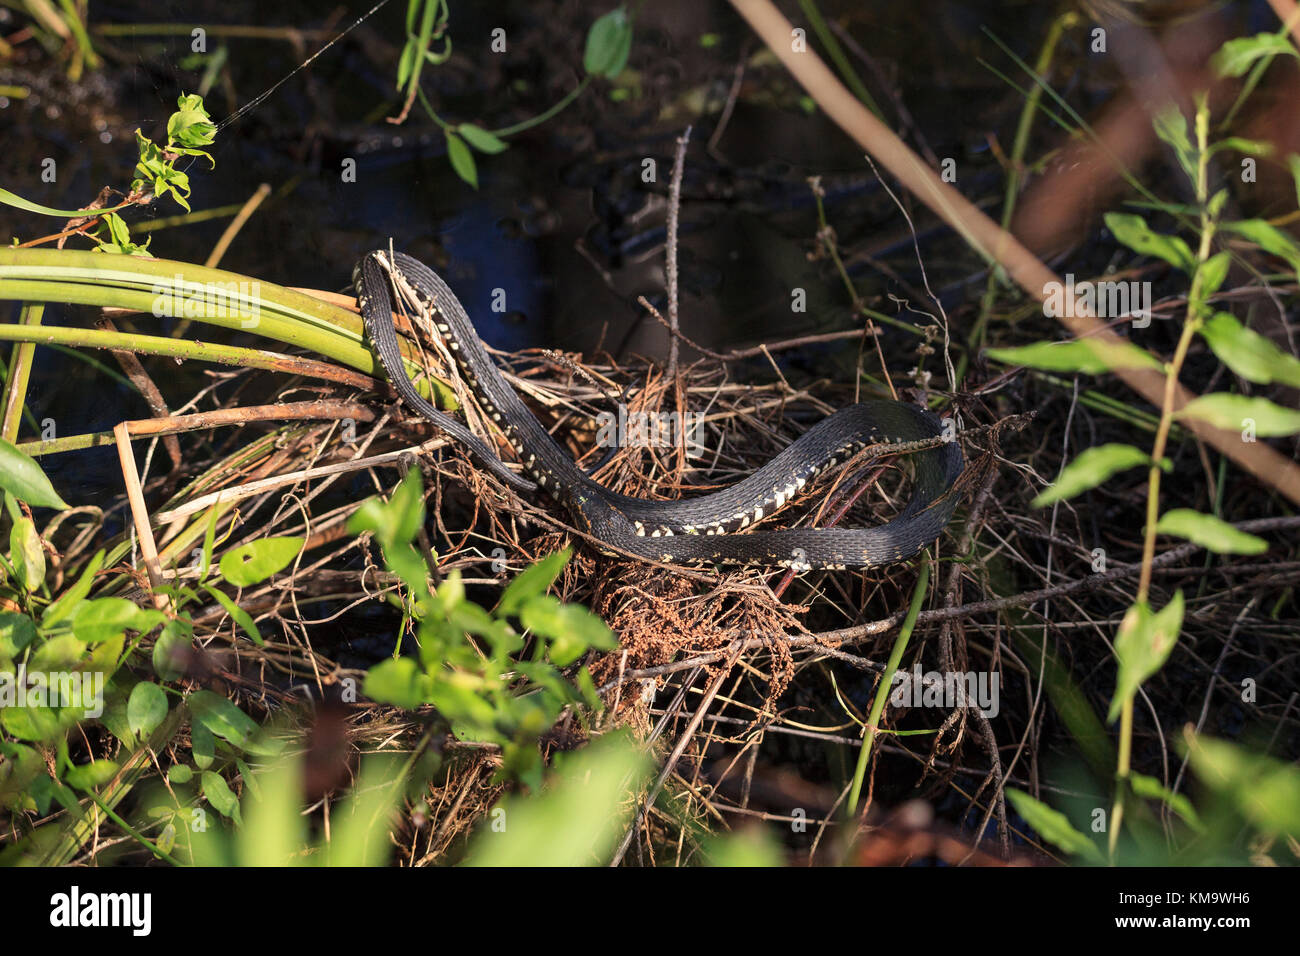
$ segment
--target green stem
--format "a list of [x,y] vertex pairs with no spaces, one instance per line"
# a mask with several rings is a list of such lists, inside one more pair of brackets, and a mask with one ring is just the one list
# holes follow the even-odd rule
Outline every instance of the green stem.
[[[16,439],[26,402],[27,390],[35,348],[30,342],[21,342],[15,346],[5,380],[3,399],[3,414],[0,418],[0,437],[12,442]],[[33,332],[40,326],[45,304],[38,302],[25,302],[22,308],[19,320],[19,327],[22,331]]]
[[851,818],[856,812],[873,742],[878,731],[878,724],[893,685],[899,664],[908,644],[927,591],[930,574],[930,560],[928,550],[922,559],[909,610],[896,639],[884,672],[881,677],[864,731],[864,736],[847,804],[847,813]]
[[168,853],[159,848],[156,844],[145,837],[123,819],[110,807],[93,792],[87,791],[88,797],[112,820],[129,836],[159,859],[178,867],[184,865]]
[[511,126],[491,131],[497,138],[505,138],[534,127],[543,123],[559,113],[577,98],[591,82],[592,76],[587,74],[571,92],[546,111],[530,119],[522,121]]
[[[1193,275],[1187,316],[1174,355],[1167,368],[1160,418],[1153,446],[1147,495],[1146,521],[1140,577],[1136,598],[1137,606],[1148,606],[1159,515],[1161,472],[1159,464],[1164,457],[1174,409],[1174,401],[1180,373],[1192,341],[1203,320],[1195,305],[1202,301],[1203,266],[1210,256],[1216,224],[1208,209],[1208,105],[1202,100],[1198,105],[1195,123],[1198,157],[1195,187],[1200,209],[1200,239],[1197,256],[1197,268]],[[1110,856],[1113,862],[1123,819],[1129,784],[1135,690],[1122,701],[1115,793],[1108,840]]]
[[[353,313],[299,292],[235,273],[177,261],[131,256],[117,256],[87,251],[0,248],[0,299],[11,299],[118,307],[160,316],[174,316],[254,334],[314,352],[374,377],[383,377],[382,366],[365,342],[361,319]],[[450,389],[439,383],[433,385],[440,403],[454,402]],[[421,370],[411,362],[413,375]],[[429,388],[422,377],[420,388]]]
[[829,28],[814,0],[799,0],[800,6],[822,45],[845,83],[862,103],[867,106],[876,117],[883,120],[883,115],[879,107],[852,66],[835,36]]

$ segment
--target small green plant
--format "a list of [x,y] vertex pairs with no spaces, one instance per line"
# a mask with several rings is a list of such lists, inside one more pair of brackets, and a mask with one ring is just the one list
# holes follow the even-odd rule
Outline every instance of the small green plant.
[[[248,778],[247,756],[275,754],[279,745],[265,738],[260,726],[226,698],[206,689],[187,691],[180,684],[195,632],[187,608],[216,599],[256,644],[262,640],[250,615],[213,583],[214,566],[227,586],[236,589],[255,584],[285,568],[303,548],[303,538],[266,538],[227,551],[215,566],[216,510],[211,509],[194,585],[177,578],[154,591],[166,612],[113,595],[92,597],[90,592],[122,582],[124,571],[111,569],[126,554],[123,547],[95,553],[60,593],[54,593],[46,555],[51,546],[37,530],[30,508],[68,509],[34,460],[0,438],[0,481],[9,528],[9,553],[0,555],[0,714],[0,807],[14,814],[47,814],[53,802],[69,811],[61,821],[47,824],[6,850],[5,857],[48,863],[66,862],[96,826],[83,803],[92,803],[156,856],[169,860],[179,824],[188,828],[204,806],[236,819],[239,807],[227,779]],[[111,807],[123,797],[150,754],[173,744],[188,722],[191,763],[178,761],[168,770],[170,808],[153,819],[158,834],[149,838],[116,817]],[[85,741],[96,726],[106,729],[120,746],[120,756],[74,763],[69,741]],[[140,646],[151,635],[155,642],[146,660]],[[54,754],[52,765],[41,753]]]
[[[1164,607],[1152,608],[1149,597],[1157,536],[1183,537],[1219,554],[1261,554],[1269,547],[1265,540],[1232,527],[1216,515],[1183,508],[1160,512],[1161,475],[1172,469],[1165,453],[1174,419],[1200,419],[1222,428],[1242,431],[1243,439],[1300,434],[1300,414],[1261,397],[1222,392],[1203,395],[1175,411],[1176,386],[1192,343],[1199,336],[1222,363],[1245,380],[1260,385],[1278,383],[1300,387],[1300,361],[1210,303],[1226,279],[1233,254],[1228,248],[1215,252],[1215,239],[1224,234],[1240,237],[1283,259],[1293,272],[1300,269],[1300,243],[1264,219],[1224,220],[1228,189],[1210,187],[1210,160],[1225,149],[1255,157],[1268,152],[1268,145],[1230,136],[1211,143],[1208,98],[1199,96],[1191,132],[1181,111],[1171,107],[1157,114],[1155,132],[1171,149],[1197,198],[1194,208],[1165,203],[1148,204],[1186,224],[1197,236],[1195,250],[1180,235],[1157,232],[1141,214],[1109,213],[1105,222],[1117,240],[1140,254],[1159,258],[1189,277],[1188,310],[1172,357],[1167,363],[1134,344],[1111,345],[1087,340],[988,350],[999,361],[1042,369],[1092,374],[1128,367],[1163,369],[1168,381],[1151,451],[1120,443],[1087,449],[1062,469],[1055,483],[1034,500],[1040,507],[1073,497],[1132,467],[1148,468],[1147,517],[1137,598],[1121,620],[1114,642],[1118,671],[1108,719],[1120,722],[1114,801],[1107,827],[1110,859],[1114,860],[1127,809],[1142,798],[1164,803],[1194,832],[1200,824],[1189,802],[1131,769],[1134,703],[1140,687],[1163,667],[1179,638],[1185,601],[1180,589]],[[1107,858],[1061,814],[1020,793],[1009,793],[1016,808],[1039,833],[1070,853],[1095,861]],[[1215,60],[1222,70],[1240,76],[1258,59],[1278,53],[1277,42],[1251,38],[1227,44]],[[1218,755],[1217,768],[1241,766],[1248,758],[1231,745],[1194,741],[1188,746]],[[1300,157],[1290,161],[1300,198]],[[1206,769],[1209,760],[1192,759],[1194,769]]]
[[452,571],[436,588],[429,587],[427,563],[412,543],[424,519],[422,484],[418,470],[412,469],[387,502],[374,498],[364,503],[350,521],[350,531],[372,533],[381,547],[385,564],[405,585],[402,629],[412,629],[417,646],[416,656],[395,656],[370,668],[363,688],[367,697],[410,709],[431,703],[458,738],[499,744],[504,752],[503,774],[536,786],[541,783],[542,763],[537,742],[567,708],[583,703],[595,709],[601,706],[586,666],[577,668],[573,684],[560,671],[575,664],[589,649],[614,649],[617,640],[603,621],[581,606],[563,603],[546,593],[569,561],[570,551],[549,555],[517,576],[507,587],[492,613],[467,599],[459,572]]
[[[623,5],[598,17],[589,29],[586,39],[583,66],[586,74],[577,86],[553,106],[537,116],[492,132],[470,122],[450,123],[439,116],[419,85],[424,64],[438,66],[450,57],[452,47],[447,25],[449,15],[448,0],[408,0],[405,43],[398,64],[396,86],[404,92],[404,106],[392,122],[403,123],[417,97],[429,116],[444,132],[449,162],[458,176],[473,188],[479,187],[475,151],[489,156],[507,150],[509,137],[548,121],[577,99],[597,76],[614,80],[626,68],[633,36],[632,18]],[[435,42],[442,45],[440,50],[432,49]]]
[[22,210],[65,219],[95,221],[94,231],[86,233],[96,242],[96,252],[148,256],[148,240],[142,245],[133,242],[127,223],[117,214],[119,210],[134,205],[144,205],[169,194],[189,213],[188,197],[191,191],[187,172],[176,168],[176,163],[184,156],[203,157],[215,166],[211,155],[200,147],[212,145],[217,130],[198,94],[182,94],[178,99],[178,108],[168,119],[166,144],[161,146],[144,136],[138,128],[135,132],[138,154],[134,180],[124,201],[113,207],[70,210],[55,209],[32,202],[0,187],[0,201]]

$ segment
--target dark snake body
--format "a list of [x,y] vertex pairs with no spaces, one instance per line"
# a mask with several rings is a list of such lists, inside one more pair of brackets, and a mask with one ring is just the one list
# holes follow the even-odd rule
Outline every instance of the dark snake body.
[[[666,501],[629,497],[605,488],[585,474],[521,401],[486,351],[460,301],[433,271],[413,257],[394,253],[391,277],[387,252],[373,252],[361,259],[353,274],[368,335],[391,382],[406,403],[473,451],[494,474],[519,491],[541,488],[568,508],[579,527],[616,554],[620,551],[667,563],[709,562],[811,568],[871,567],[908,559],[934,540],[950,520],[959,498],[954,486],[964,467],[958,441],[935,442],[944,435],[939,418],[927,410],[899,402],[869,401],[847,406],[824,419],[747,478],[722,490],[684,500]],[[805,528],[737,533],[787,504],[819,473],[867,447],[877,454],[915,453],[916,481],[912,498],[896,518],[872,529]],[[433,407],[416,389],[407,374],[393,322],[390,286],[395,282],[431,321],[448,346],[477,401],[509,440],[534,483],[514,473],[462,422]]]

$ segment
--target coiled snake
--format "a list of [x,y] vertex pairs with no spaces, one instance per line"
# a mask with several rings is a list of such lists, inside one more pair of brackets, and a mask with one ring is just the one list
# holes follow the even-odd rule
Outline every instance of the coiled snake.
[[[366,331],[389,379],[407,404],[471,450],[494,474],[519,491],[542,489],[568,508],[578,526],[612,553],[624,552],[667,563],[709,562],[811,568],[871,567],[908,559],[934,540],[951,518],[959,497],[955,485],[964,467],[958,441],[945,441],[941,421],[928,410],[895,401],[867,401],[845,407],[824,419],[747,478],[717,492],[672,502],[626,496],[605,488],[582,471],[518,397],[486,351],[460,301],[431,269],[407,255],[377,251],[362,257],[353,274]],[[873,528],[804,528],[738,533],[787,504],[821,471],[865,449],[878,454],[914,453],[916,478],[912,499],[893,520]],[[408,376],[393,323],[391,287],[413,302],[446,342],[476,400],[506,436],[534,483],[514,473],[463,423],[441,411],[421,396]]]

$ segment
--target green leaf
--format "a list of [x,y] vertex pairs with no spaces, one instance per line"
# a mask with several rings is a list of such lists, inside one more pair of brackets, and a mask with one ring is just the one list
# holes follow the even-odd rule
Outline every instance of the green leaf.
[[1104,482],[1114,474],[1130,468],[1149,465],[1151,460],[1148,454],[1130,445],[1113,443],[1086,449],[1064,468],[1055,483],[1038,495],[1031,503],[1031,507],[1040,507],[1073,497]]
[[1257,245],[1266,252],[1286,260],[1293,270],[1300,269],[1300,245],[1291,235],[1261,219],[1221,223],[1220,229],[1240,235]]
[[125,202],[116,206],[100,209],[83,209],[69,210],[57,209],[41,205],[27,200],[8,190],[0,188],[0,202],[15,208],[44,215],[65,219],[89,217],[97,217],[126,207],[132,203]]
[[0,438],[0,488],[33,507],[49,507],[63,510],[69,507],[55,491],[38,464],[6,439]]
[[1221,77],[1238,77],[1243,75],[1255,61],[1265,56],[1286,55],[1296,56],[1296,51],[1287,38],[1274,33],[1262,33],[1254,36],[1237,38],[1227,41],[1212,58],[1211,64]]
[[562,604],[553,597],[543,595],[530,598],[520,610],[520,621],[526,627],[550,640],[548,655],[554,665],[564,667],[574,662],[590,648],[610,650],[617,646],[617,641],[612,632],[599,617],[580,605]]
[[[236,848],[239,866],[291,866],[303,864],[303,847],[308,844],[305,821],[300,812],[303,767],[301,759],[287,759],[266,770],[259,793],[252,793],[251,775],[243,774],[249,791],[244,797],[242,808],[246,821]],[[331,831],[334,827],[337,809],[331,807]]]
[[28,672],[70,671],[80,662],[85,653],[85,645],[72,635],[61,635],[47,639],[33,652],[28,662]]
[[1183,595],[1180,589],[1168,604],[1158,612],[1152,613],[1147,603],[1141,600],[1131,607],[1125,615],[1114,642],[1118,665],[1117,686],[1107,718],[1111,723],[1119,716],[1123,702],[1133,696],[1141,685],[1161,668],[1172,651],[1180,631],[1184,607]]
[[11,736],[18,739],[36,742],[49,742],[63,734],[63,723],[52,708],[39,706],[7,706],[0,709],[0,726]]
[[1207,151],[1211,154],[1226,150],[1232,150],[1249,155],[1258,156],[1270,156],[1274,148],[1271,143],[1238,137],[1227,137],[1213,144]]
[[497,154],[508,148],[508,144],[494,134],[475,125],[467,123],[463,123],[458,126],[457,130],[464,139],[472,146],[481,152],[488,154]]
[[384,549],[411,543],[425,520],[422,477],[419,469],[412,468],[394,490],[387,502],[376,496],[366,500],[349,520],[348,531],[355,535],[369,530]]
[[368,698],[377,702],[391,704],[411,711],[428,702],[429,682],[412,657],[388,658],[368,670],[363,687],[363,694]]
[[0,659],[13,659],[26,647],[34,641],[37,635],[35,622],[28,616],[16,612],[0,611]]
[[239,815],[239,808],[238,801],[224,779],[217,772],[204,770],[201,775],[201,783],[204,796],[212,807],[218,811],[222,816],[238,821]]
[[625,8],[621,6],[595,19],[587,35],[583,60],[584,68],[587,73],[613,79],[625,68],[630,54],[633,30]]
[[1107,226],[1119,241],[1140,254],[1154,256],[1190,274],[1196,269],[1196,259],[1188,246],[1181,238],[1153,232],[1143,218],[1135,214],[1111,212],[1105,214],[1104,219]]
[[1243,326],[1230,313],[1220,312],[1205,322],[1200,332],[1218,358],[1236,374],[1258,384],[1282,383],[1294,387],[1300,387],[1300,360],[1282,350],[1270,340]]
[[1128,342],[1115,343],[1088,338],[1061,342],[1041,342],[1019,347],[988,349],[986,355],[1000,362],[1052,371],[1098,374],[1124,368],[1160,368],[1160,363],[1148,353]]
[[1189,509],[1172,509],[1161,516],[1156,527],[1157,533],[1172,535],[1190,540],[1215,553],[1260,554],[1268,551],[1268,541],[1242,531],[1214,516]]
[[[404,89],[414,66],[418,60],[420,46],[418,38],[414,36],[408,36],[399,59],[396,83],[396,88],[400,90]],[[413,9],[415,4],[410,4]]]
[[635,802],[633,797],[648,777],[650,762],[633,741],[621,732],[604,735],[581,750],[564,755],[548,787],[535,797],[510,797],[498,804],[501,814],[493,813],[493,821],[481,827],[471,843],[466,862],[475,866],[571,866],[607,863],[630,818]]
[[445,133],[449,161],[457,175],[474,189],[478,188],[476,165],[472,152],[463,139],[448,129]]
[[191,739],[192,755],[196,766],[202,770],[211,766],[215,757],[215,738],[211,731],[200,723],[191,723]]
[[76,583],[61,594],[44,612],[41,619],[42,627],[48,629],[78,609],[81,602],[88,594],[94,584],[96,575],[102,567],[105,557],[105,551],[99,550],[86,565]]
[[146,634],[156,626],[167,623],[167,618],[160,611],[142,608],[124,598],[106,597],[84,602],[77,609],[72,618],[73,635],[83,643],[92,644],[123,635],[128,628]]
[[1205,304],[1219,289],[1226,279],[1231,263],[1231,253],[1225,250],[1207,259],[1198,269],[1200,281],[1197,285],[1197,298],[1190,303],[1194,315],[1201,316],[1206,311]]
[[749,827],[740,831],[707,838],[702,847],[709,866],[731,868],[781,867],[786,865],[780,843],[768,830],[755,827]]
[[1186,796],[1169,790],[1156,778],[1130,771],[1129,781],[1134,793],[1140,797],[1158,800],[1166,805],[1198,832],[1205,832],[1205,827],[1201,822],[1191,802]]
[[559,577],[573,554],[570,548],[546,556],[519,573],[506,588],[500,600],[496,613],[501,616],[516,614],[521,606],[531,598],[545,594]]
[[[404,773],[394,754],[368,754],[362,760],[358,779],[345,803],[331,814],[331,839],[327,847],[328,865],[338,867],[383,866],[392,852],[391,821],[394,810],[402,798]],[[294,807],[294,818],[302,819]]]
[[1205,785],[1229,798],[1241,813],[1258,828],[1266,832],[1300,836],[1300,772],[1293,766],[1263,755],[1253,754],[1235,744],[1206,737],[1188,735],[1186,750],[1193,770]]
[[192,644],[192,624],[183,618],[178,618],[171,621],[165,626],[155,642],[151,658],[153,668],[158,677],[165,681],[178,681],[184,676],[188,665]]
[[208,155],[202,151],[193,148],[211,144],[214,140],[217,128],[211,119],[203,103],[202,97],[196,94],[182,95],[178,98],[178,110],[169,117],[167,128],[169,146],[173,147],[180,146],[187,155]]
[[1005,792],[1014,809],[1036,833],[1065,852],[1086,857],[1090,862],[1099,863],[1103,860],[1101,852],[1088,837],[1074,828],[1066,816],[1024,792],[1008,786]]
[[1293,177],[1296,191],[1298,205],[1300,205],[1300,155],[1294,154],[1288,154],[1287,159],[1288,167]]
[[28,592],[36,591],[44,580],[46,569],[44,550],[39,536],[31,519],[23,517],[14,522],[11,528],[9,557],[19,584]]
[[1263,398],[1245,396],[1228,393],[1213,393],[1194,399],[1175,414],[1176,418],[1195,418],[1227,430],[1244,430],[1252,423],[1256,435],[1266,437],[1284,436],[1300,432],[1300,411],[1283,408]]
[[260,646],[265,646],[264,641],[252,617],[245,611],[232,599],[218,589],[210,585],[204,585],[204,590],[220,604],[254,643]]
[[233,549],[222,557],[219,567],[225,580],[238,587],[246,587],[263,581],[290,565],[302,550],[305,540],[301,537],[277,537],[257,540]]
[[112,780],[119,770],[118,764],[110,760],[98,759],[86,764],[72,767],[63,774],[63,781],[74,788],[87,791],[101,786]]
[[189,766],[182,764],[174,764],[168,771],[168,779],[170,783],[181,785],[188,783],[193,777],[193,771]]
[[168,711],[168,701],[165,693],[157,684],[147,681],[140,681],[132,690],[128,701],[127,714],[130,729],[142,739],[148,736],[164,719]]
[[1175,105],[1169,105],[1159,111],[1154,120],[1154,128],[1159,138],[1173,149],[1178,162],[1190,181],[1195,183],[1197,179],[1198,153],[1188,136],[1186,119],[1181,110]]
[[196,690],[187,700],[193,721],[217,736],[242,749],[248,750],[260,728],[255,722],[227,698],[207,690]]

